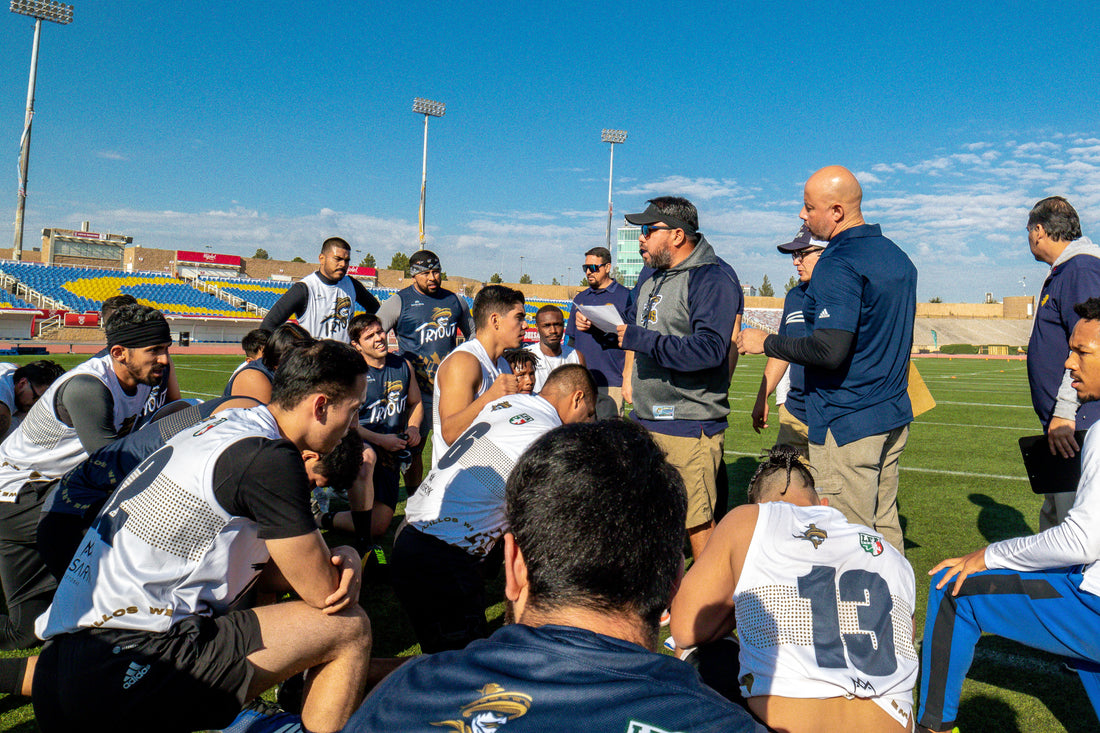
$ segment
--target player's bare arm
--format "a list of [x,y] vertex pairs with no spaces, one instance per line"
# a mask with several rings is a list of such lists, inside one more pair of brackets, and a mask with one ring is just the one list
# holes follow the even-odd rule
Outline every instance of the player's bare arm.
[[361,567],[358,555],[353,548],[342,546],[329,550],[318,530],[310,533],[289,538],[267,540],[267,545],[272,559],[290,586],[307,605],[333,613],[357,602],[359,585],[361,580]]
[[757,505],[743,505],[731,511],[718,525],[707,544],[681,583],[671,605],[671,634],[681,648],[695,646],[722,638],[730,633],[735,625],[734,592],[759,512]]
[[762,428],[768,428],[767,420],[769,411],[768,397],[773,394],[789,365],[786,361],[769,357],[766,363],[756,402],[752,411],[753,427],[758,434]]
[[477,415],[487,404],[509,394],[515,394],[518,390],[516,378],[511,374],[501,374],[489,389],[479,397],[477,391],[481,383],[481,367],[476,357],[471,354],[460,352],[451,355],[441,367],[436,377],[439,388],[439,412],[443,441],[450,445],[470,426]]

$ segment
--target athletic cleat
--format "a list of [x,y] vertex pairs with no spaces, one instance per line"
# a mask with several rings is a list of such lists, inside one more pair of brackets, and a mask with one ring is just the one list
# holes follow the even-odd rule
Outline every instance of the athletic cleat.
[[666,638],[663,644],[665,648],[671,651],[676,651],[676,643],[673,637],[671,635]]
[[662,613],[660,619],[660,626],[665,626],[669,625],[670,621],[670,612],[667,608]]
[[279,705],[268,702],[260,698],[255,698],[243,709],[229,726],[218,733],[304,733],[300,718],[296,715],[284,711]]

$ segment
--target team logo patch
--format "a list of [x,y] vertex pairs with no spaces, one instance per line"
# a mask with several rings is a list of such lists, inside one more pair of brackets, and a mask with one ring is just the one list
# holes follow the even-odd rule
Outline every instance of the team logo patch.
[[461,717],[457,719],[432,722],[431,725],[446,728],[458,733],[471,733],[496,730],[503,726],[513,719],[521,717],[527,713],[532,703],[532,697],[524,693],[508,691],[498,684],[490,683],[477,691],[482,695],[460,709]]
[[511,405],[506,399],[493,405],[491,409],[491,413],[497,411],[501,409],[506,409],[511,407]]
[[674,420],[675,405],[654,405],[652,411],[654,420]]
[[1040,307],[1042,307],[1046,305],[1049,299],[1049,293],[1044,295],[1040,303]]
[[651,295],[643,312],[643,321],[652,324],[656,324],[658,321],[657,307],[662,300],[663,296],[659,294]]
[[509,419],[509,422],[514,425],[522,425],[527,423],[533,421],[533,417],[525,413],[521,413],[516,415]]
[[811,542],[815,550],[826,540],[828,536],[826,531],[818,528],[811,522],[803,533],[791,535],[795,538],[802,539]]
[[864,533],[859,533],[859,539],[860,545],[863,550],[873,556],[881,555],[884,551],[884,546],[882,542],[882,538],[872,535]]
[[630,720],[626,729],[626,733],[677,733],[677,732],[659,728],[646,723],[638,722],[640,721]]

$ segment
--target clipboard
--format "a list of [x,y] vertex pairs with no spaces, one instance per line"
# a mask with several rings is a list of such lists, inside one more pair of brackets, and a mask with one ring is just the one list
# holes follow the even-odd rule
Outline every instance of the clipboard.
[[[1081,450],[1072,458],[1064,458],[1059,455],[1051,455],[1046,434],[1022,437],[1018,440],[1024,464],[1033,493],[1042,494],[1076,491],[1081,474]],[[1087,430],[1075,431],[1075,438],[1079,446],[1082,446]]]

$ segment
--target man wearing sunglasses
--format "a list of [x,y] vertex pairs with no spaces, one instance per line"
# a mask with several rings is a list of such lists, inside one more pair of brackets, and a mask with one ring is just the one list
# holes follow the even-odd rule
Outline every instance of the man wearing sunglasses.
[[624,320],[630,301],[630,290],[612,279],[611,253],[606,247],[598,246],[586,251],[583,268],[589,287],[579,292],[573,299],[574,304],[565,333],[574,349],[582,355],[596,382],[600,394],[610,396],[621,413],[623,401],[623,374],[626,354],[619,348],[614,333],[604,344],[596,339],[602,332],[589,330],[584,322],[578,327],[578,305],[593,306],[612,304]]
[[840,166],[829,166],[814,173],[804,186],[804,204],[800,216],[813,236],[830,243],[815,267],[803,310],[808,334],[803,337],[782,337],[747,328],[737,337],[740,353],[767,355],[805,366],[810,460],[817,472],[817,491],[852,522],[872,527],[904,554],[903,537],[897,510],[898,466],[914,413],[907,390],[916,301],[916,269],[902,249],[881,234],[880,226],[866,224],[861,213],[862,189],[852,172]]
[[677,197],[653,198],[643,213],[626,215],[627,222],[640,226],[639,249],[646,267],[642,270],[625,323],[617,328],[618,346],[634,353],[631,386],[635,419],[649,430],[683,478],[688,495],[687,530],[693,554],[697,558],[713,529],[718,471],[729,410],[728,394],[729,382],[728,355],[734,325],[742,295],[736,280],[698,229],[698,212],[690,201]]

